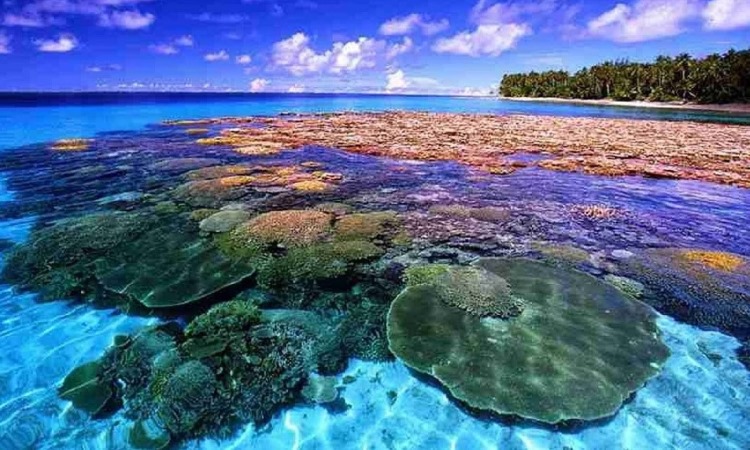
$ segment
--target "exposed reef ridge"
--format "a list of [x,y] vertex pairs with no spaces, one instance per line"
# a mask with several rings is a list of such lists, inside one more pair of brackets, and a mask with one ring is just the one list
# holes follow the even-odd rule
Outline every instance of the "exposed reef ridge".
[[[311,115],[289,115],[270,118],[224,118],[201,120],[200,125],[220,125],[233,127],[220,131],[218,136],[198,140],[203,145],[230,145],[242,154],[272,154],[283,149],[292,149],[313,145],[337,148],[356,153],[412,160],[450,160],[498,174],[509,173],[518,167],[535,164],[550,170],[579,171],[600,175],[638,175],[661,178],[702,180],[744,187],[750,186],[750,127],[710,123],[615,119],[510,115],[504,116],[488,115],[409,112],[386,112],[382,113],[334,113]],[[504,158],[519,151],[547,154],[551,157],[538,162],[519,162]],[[195,126],[197,121],[170,121],[168,125]]]

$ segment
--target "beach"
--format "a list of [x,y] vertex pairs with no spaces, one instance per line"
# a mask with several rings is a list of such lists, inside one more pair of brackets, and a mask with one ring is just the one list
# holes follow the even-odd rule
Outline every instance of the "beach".
[[697,111],[702,111],[731,114],[743,115],[750,115],[750,104],[744,103],[720,104],[706,104],[675,102],[626,101],[619,101],[607,99],[597,100],[572,99],[548,97],[535,98],[533,97],[505,97],[501,96],[500,99],[504,101],[515,102],[529,102],[570,104],[592,106],[619,107],[659,109],[670,110]]

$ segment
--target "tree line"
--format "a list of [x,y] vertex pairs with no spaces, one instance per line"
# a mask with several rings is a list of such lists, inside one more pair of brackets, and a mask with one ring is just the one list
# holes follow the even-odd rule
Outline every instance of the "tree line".
[[699,60],[687,54],[681,54],[675,57],[660,56],[651,63],[639,63],[623,60],[606,62],[582,69],[571,75],[567,70],[508,74],[503,77],[499,89],[501,95],[507,97],[528,97],[539,98],[546,97],[580,99],[610,99],[624,101],[638,100],[657,101],[679,101],[705,103],[750,102],[750,50],[737,51],[731,50],[723,54],[712,54]]

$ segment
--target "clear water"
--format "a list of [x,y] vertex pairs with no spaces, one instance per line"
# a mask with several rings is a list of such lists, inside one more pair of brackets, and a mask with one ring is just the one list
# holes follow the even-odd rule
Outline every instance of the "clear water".
[[[0,167],[0,240],[23,242],[35,223],[95,208],[96,200],[109,195],[146,189],[138,171],[163,158],[205,156],[262,163],[297,163],[313,159],[353,180],[346,190],[351,203],[361,207],[409,212],[417,224],[431,205],[457,203],[508,208],[514,212],[515,222],[504,229],[470,230],[504,235],[514,242],[547,239],[586,247],[592,254],[606,254],[616,249],[656,246],[694,246],[750,255],[750,190],[695,182],[650,180],[632,177],[610,178],[527,169],[508,176],[476,179],[473,171],[450,163],[410,164],[355,155],[318,147],[255,160],[195,146],[182,132],[154,125],[165,119],[313,111],[407,109],[443,111],[542,114],[705,120],[723,120],[727,117],[689,113],[504,102],[487,99],[358,96],[226,98],[209,97],[66,99],[44,99],[32,107],[18,99],[0,100],[0,147],[6,149],[8,167]],[[260,432],[249,425],[227,440],[206,439],[182,444],[183,448],[334,449],[594,449],[617,448],[750,449],[750,374],[737,358],[738,339],[719,332],[704,330],[661,314],[657,322],[672,353],[663,372],[644,387],[611,419],[568,430],[491,420],[469,415],[448,399],[443,391],[416,378],[400,362],[378,363],[353,360],[338,378],[342,397],[351,408],[336,414],[322,407],[298,406],[282,411]],[[63,301],[39,303],[33,294],[18,294],[9,286],[0,286],[0,449],[126,448],[127,422],[119,415],[95,422],[57,397],[56,388],[64,376],[77,365],[98,358],[117,334],[129,333],[155,321]],[[571,204],[605,203],[628,211],[628,219],[603,226],[557,219]],[[68,137],[91,136],[100,134],[94,150],[65,159],[46,158],[44,145],[19,146]],[[56,176],[72,168],[99,165],[115,167],[125,162],[134,169],[114,178],[88,179],[72,184]],[[181,182],[176,177],[163,180],[167,186]],[[448,244],[463,245],[460,228],[457,240]]]

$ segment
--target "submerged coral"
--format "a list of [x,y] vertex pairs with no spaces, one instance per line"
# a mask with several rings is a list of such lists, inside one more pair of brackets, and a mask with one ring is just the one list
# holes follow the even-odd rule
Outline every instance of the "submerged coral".
[[323,212],[311,210],[286,210],[264,213],[237,228],[233,233],[236,239],[245,239],[265,245],[271,245],[276,244],[291,248],[309,245],[323,240],[331,231],[331,216]]
[[750,260],[740,255],[696,249],[666,248],[662,249],[647,249],[624,261],[623,270],[629,276],[645,284],[648,289],[644,299],[659,310],[692,324],[720,329],[745,340],[750,334]]
[[92,140],[88,139],[75,138],[73,139],[65,139],[59,140],[53,143],[51,149],[58,151],[68,151],[72,152],[79,151],[83,151],[88,149]]
[[526,311],[517,317],[503,320],[472,315],[441,300],[435,285],[420,284],[406,288],[392,304],[388,319],[388,338],[391,350],[410,367],[435,377],[457,398],[474,408],[515,415],[549,423],[573,419],[595,419],[613,415],[629,395],[658,373],[669,353],[667,347],[662,343],[650,308],[591,276],[575,271],[557,268],[529,260],[482,259],[475,265],[508,281],[514,294],[524,300]]

